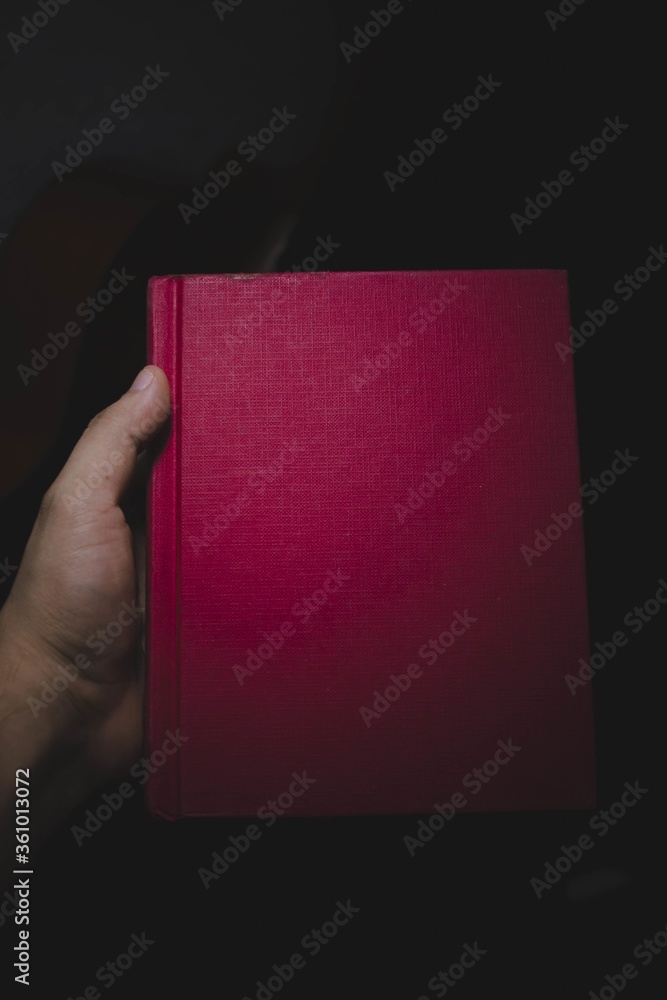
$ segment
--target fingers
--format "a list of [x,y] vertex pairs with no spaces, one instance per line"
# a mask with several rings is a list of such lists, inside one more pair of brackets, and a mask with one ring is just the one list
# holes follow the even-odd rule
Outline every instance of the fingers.
[[138,375],[130,389],[116,402],[104,410],[93,419],[75,447],[68,461],[50,490],[52,502],[56,501],[70,511],[82,508],[92,509],[117,505],[131,481],[136,468],[138,456],[163,425],[170,414],[170,397],[168,380],[163,371],[155,366],[146,366]]

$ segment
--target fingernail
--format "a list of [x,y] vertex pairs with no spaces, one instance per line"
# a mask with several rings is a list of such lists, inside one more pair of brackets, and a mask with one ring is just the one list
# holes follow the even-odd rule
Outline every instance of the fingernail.
[[129,391],[145,389],[153,380],[154,374],[150,369],[144,368],[139,372],[131,386]]

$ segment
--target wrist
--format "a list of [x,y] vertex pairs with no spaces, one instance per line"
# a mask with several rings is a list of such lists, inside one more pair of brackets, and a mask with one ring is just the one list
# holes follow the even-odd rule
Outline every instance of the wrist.
[[36,850],[50,831],[95,785],[95,776],[87,750],[86,729],[66,697],[56,699],[42,711],[30,705],[30,699],[41,700],[43,679],[55,676],[56,665],[48,653],[7,626],[6,616],[0,614],[0,879],[11,864],[10,860],[15,850],[14,835],[15,780],[17,771],[29,771],[30,793],[30,842]]

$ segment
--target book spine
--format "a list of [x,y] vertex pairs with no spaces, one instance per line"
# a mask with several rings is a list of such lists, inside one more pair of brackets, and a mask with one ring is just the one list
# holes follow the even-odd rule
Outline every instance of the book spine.
[[[179,729],[180,679],[180,564],[181,554],[180,477],[181,365],[181,310],[182,280],[178,277],[160,277],[150,279],[148,290],[148,362],[162,368],[170,381],[172,411],[167,442],[156,459],[150,475],[147,503],[147,597],[146,660],[147,664],[146,719],[147,755],[160,749],[168,733]],[[181,815],[180,796],[180,754],[174,754],[152,774],[147,784],[147,804],[151,812],[167,819],[176,819]]]

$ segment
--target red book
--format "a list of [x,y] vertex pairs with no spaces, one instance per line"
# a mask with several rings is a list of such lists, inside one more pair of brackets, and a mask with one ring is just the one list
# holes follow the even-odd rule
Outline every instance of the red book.
[[170,437],[153,470],[149,497],[148,751],[160,748],[169,732],[181,735],[179,751],[162,756],[147,788],[150,809],[164,816],[266,816],[275,805],[287,815],[423,814],[466,811],[586,808],[595,804],[591,684],[568,685],[589,655],[577,434],[571,356],[556,346],[569,343],[567,272],[542,270],[490,270],[156,276],[149,284],[149,359],[170,377],[174,408]]

